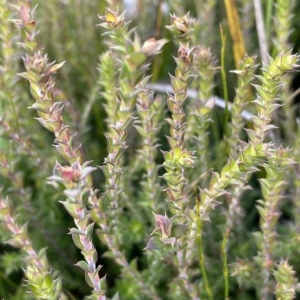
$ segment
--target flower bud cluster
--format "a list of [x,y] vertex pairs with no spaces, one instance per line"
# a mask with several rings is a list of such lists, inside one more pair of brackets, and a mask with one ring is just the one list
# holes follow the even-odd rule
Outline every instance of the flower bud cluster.
[[172,34],[177,41],[181,44],[185,46],[188,46],[192,38],[193,31],[193,27],[194,19],[190,18],[189,13],[182,17],[178,17],[174,14],[171,15],[171,25],[165,27],[172,33]]
[[276,298],[278,300],[290,300],[295,299],[295,292],[296,280],[294,276],[295,272],[292,268],[288,263],[287,261],[281,260],[279,264],[277,266],[277,270],[273,272],[277,283],[275,292]]

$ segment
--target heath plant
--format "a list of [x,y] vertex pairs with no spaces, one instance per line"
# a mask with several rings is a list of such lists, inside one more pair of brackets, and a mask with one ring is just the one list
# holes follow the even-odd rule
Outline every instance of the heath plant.
[[[292,40],[293,17],[300,13],[295,1],[267,1],[263,7],[259,1],[223,1],[222,5],[213,0],[198,1],[107,1],[107,8],[104,2],[82,1],[0,1],[0,197],[0,220],[3,226],[0,231],[0,297],[4,299],[20,299],[177,300],[262,299],[293,300],[299,296],[300,188],[299,153],[300,137],[296,101],[300,89],[293,84],[292,72],[298,70],[297,41]],[[224,99],[219,95],[224,90]]]

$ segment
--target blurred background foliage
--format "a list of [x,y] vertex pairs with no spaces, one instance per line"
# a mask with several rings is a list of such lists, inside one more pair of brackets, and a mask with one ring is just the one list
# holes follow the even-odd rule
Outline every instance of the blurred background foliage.
[[[170,13],[174,13],[183,15],[187,12],[196,19],[193,44],[210,47],[220,66],[221,39],[219,25],[221,25],[226,36],[225,64],[230,103],[234,97],[237,80],[236,75],[228,71],[236,69],[231,35],[224,2],[215,0],[169,0],[127,0],[123,2],[116,0],[105,1],[67,0],[50,0],[46,1],[32,1],[32,5],[38,4],[37,17],[40,30],[39,41],[52,61],[67,62],[56,76],[57,99],[64,102],[64,120],[78,135],[83,146],[86,160],[92,160],[94,165],[102,165],[107,154],[105,134],[107,128],[105,111],[103,107],[104,99],[101,94],[100,75],[97,67],[101,53],[107,49],[106,40],[100,27],[98,15],[103,15],[106,7],[126,9],[126,18],[131,21],[130,27],[136,27],[143,41],[150,37],[171,39],[170,34],[164,27],[170,23]],[[18,78],[11,85],[12,96],[16,104],[20,131],[29,143],[18,142],[18,156],[6,151],[12,162],[13,172],[22,178],[25,197],[20,196],[20,189],[3,176],[0,177],[5,193],[12,196],[13,202],[21,222],[29,222],[29,231],[35,247],[39,249],[47,246],[47,255],[52,267],[60,272],[68,299],[81,299],[89,293],[89,287],[85,284],[83,271],[74,266],[80,256],[79,250],[75,248],[67,231],[73,226],[73,220],[57,201],[63,199],[61,194],[45,183],[52,172],[57,156],[52,145],[53,137],[34,120],[35,112],[26,109],[32,104],[27,82]],[[252,190],[247,192],[240,202],[246,213],[244,223],[248,231],[239,233],[239,241],[233,240],[228,246],[228,262],[233,263],[238,258],[245,259],[256,255],[257,248],[250,233],[259,230],[259,215],[255,208],[255,201],[261,197],[260,188],[257,178],[265,176],[263,169],[251,179]],[[0,297],[7,299],[31,299],[25,295],[22,253],[4,243],[8,238],[8,234],[1,229],[0,242]],[[220,246],[225,218],[221,207],[212,213],[211,219],[214,226],[205,228],[204,243],[211,268],[209,276],[214,283],[216,291],[222,291],[223,283],[219,275],[222,271],[220,263]],[[127,228],[124,247],[129,260],[138,258],[138,268],[144,271],[144,278],[150,278],[154,274],[147,274],[147,257],[142,253],[146,243],[145,238],[150,232],[135,220],[130,218],[130,207],[126,207]],[[252,0],[235,0],[245,45],[245,52],[249,55],[258,55],[257,62],[261,61]],[[219,171],[227,160],[224,150],[223,131],[224,113],[223,109],[215,108],[212,115],[213,122],[209,125],[209,151],[210,155],[209,168]],[[299,238],[287,224],[294,218],[287,199],[279,225],[279,234],[290,243],[282,243],[283,249],[278,249],[278,258],[290,251],[290,261],[299,277],[300,273],[299,252]],[[120,277],[120,268],[111,260],[100,257],[99,263],[105,265],[101,272],[107,274],[109,295],[119,290],[122,299],[141,299],[125,278]],[[174,73],[175,65],[172,55],[176,54],[177,46],[171,41],[163,49],[162,53],[154,59],[149,71],[152,76],[152,82],[169,83],[168,73]],[[154,279],[162,299],[169,299],[166,294],[169,278],[177,271],[162,264],[158,264]],[[295,53],[300,52],[300,2],[296,1],[294,8],[291,28],[290,43]],[[268,53],[274,53],[272,39],[275,30],[273,21],[275,0],[261,0],[268,31],[269,46]],[[1,27],[9,26],[13,33],[11,45],[14,59],[11,68],[15,73],[22,72],[21,51],[17,44],[18,30],[3,19]],[[231,299],[256,299],[254,288],[244,285],[240,288],[235,280],[231,278],[232,282]],[[128,135],[129,147],[125,154],[125,166],[130,164],[137,148],[138,134],[132,126]],[[136,195],[139,188],[139,173],[133,175],[128,191],[129,195]],[[213,93],[223,98],[223,90],[220,72],[216,73]],[[165,137],[169,127],[163,124],[158,135],[162,150],[169,149]],[[103,189],[104,177],[100,170],[93,173],[95,188]],[[300,85],[300,76],[296,74],[292,79],[292,90],[296,90]],[[105,252],[105,248],[95,237],[94,241],[100,254]],[[286,139],[287,134],[282,131],[282,142],[288,145],[290,141]],[[11,114],[12,107],[3,107],[4,114]],[[300,99],[296,97],[293,105],[297,110]],[[160,152],[157,159],[158,163],[164,162]],[[7,1],[9,5],[19,1]],[[159,201],[164,201],[163,195]]]

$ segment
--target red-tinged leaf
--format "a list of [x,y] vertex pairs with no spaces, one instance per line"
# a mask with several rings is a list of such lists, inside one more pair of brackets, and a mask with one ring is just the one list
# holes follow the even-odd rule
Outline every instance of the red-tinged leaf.
[[30,12],[29,14],[29,9],[23,5],[21,6],[20,15],[23,22],[27,23],[31,21]]

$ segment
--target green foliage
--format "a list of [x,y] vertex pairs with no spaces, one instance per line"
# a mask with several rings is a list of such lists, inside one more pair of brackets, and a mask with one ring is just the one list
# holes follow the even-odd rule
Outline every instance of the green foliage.
[[[200,1],[137,1],[125,15],[126,1],[107,1],[108,9],[102,1],[10,1],[0,0],[0,176],[0,295],[1,299],[60,299],[135,300],[264,299],[291,300],[297,297],[300,268],[299,260],[300,196],[300,129],[293,100],[299,91],[292,92],[293,71],[298,69],[299,56],[292,51],[291,28],[295,14],[300,14],[293,1],[272,1],[266,3],[267,32],[259,32],[259,37],[268,39],[270,56],[262,62],[255,37],[262,25],[249,8],[252,2],[245,0],[236,2],[240,18],[227,19],[224,5],[214,0]],[[248,54],[234,67],[234,57],[238,57],[232,24],[240,27]],[[223,88],[218,72],[220,59],[228,95],[228,103],[218,97]],[[220,57],[221,40],[226,40],[226,45]],[[224,35],[219,36],[219,24],[222,25]]]

